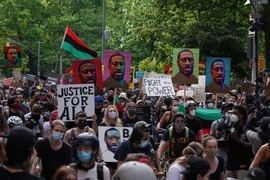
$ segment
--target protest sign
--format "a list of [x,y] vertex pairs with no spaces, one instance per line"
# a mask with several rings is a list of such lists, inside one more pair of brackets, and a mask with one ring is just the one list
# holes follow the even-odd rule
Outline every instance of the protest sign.
[[252,94],[254,92],[255,88],[255,87],[248,83],[242,83],[241,90],[242,92],[246,92],[248,94]]
[[147,123],[151,123],[150,121],[151,115],[150,106],[137,106],[136,109],[136,115],[142,119]]
[[74,120],[77,113],[81,111],[85,112],[87,116],[87,119],[91,119],[91,116],[95,113],[94,110],[94,93],[95,95],[94,88],[94,84],[77,84],[75,85],[58,85],[57,89],[58,105],[58,112],[59,118],[60,116],[62,120]]
[[101,151],[102,149],[103,158],[105,162],[116,162],[118,161],[113,158],[116,151],[120,146],[120,144],[124,141],[128,140],[128,139],[132,132],[133,128],[129,127],[112,127],[108,126],[102,127],[104,126],[99,126],[98,129],[98,134],[100,145]]
[[199,75],[198,78],[198,84],[192,84],[191,86],[191,90],[195,93],[193,94],[196,101],[199,102],[204,102],[206,101],[205,88],[205,78],[207,78],[203,75]]
[[9,86],[10,86],[11,82],[15,81],[14,80],[14,78],[8,78],[4,80],[4,83]]
[[138,79],[138,80],[143,78],[144,76],[144,74],[145,72],[136,71],[136,79]]
[[47,78],[45,82],[45,87],[49,92],[50,90],[51,84],[54,83],[57,85],[60,84],[61,76],[61,74],[51,72],[47,72],[46,74],[46,78]]
[[132,89],[134,88],[134,80],[135,72],[135,68],[132,66],[131,65],[130,71],[130,75],[129,88]]
[[[194,94],[192,90],[187,90],[186,93],[186,97],[193,97],[193,93]],[[181,96],[183,97],[184,95],[184,90],[178,90],[176,94],[178,97]]]
[[21,81],[22,77],[21,76],[21,72],[15,71],[13,71],[12,74],[14,78],[15,81],[17,82]]
[[162,79],[150,78],[143,78],[143,87],[144,87],[146,92],[148,96],[164,96],[175,95],[175,93],[174,88],[172,83],[171,78]]

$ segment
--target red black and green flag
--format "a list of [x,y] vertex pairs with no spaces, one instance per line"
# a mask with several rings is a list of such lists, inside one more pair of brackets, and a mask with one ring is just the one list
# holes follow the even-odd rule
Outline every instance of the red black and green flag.
[[69,52],[74,56],[79,59],[88,59],[95,58],[97,57],[97,53],[85,45],[76,35],[71,29],[67,26],[62,43],[61,48],[61,49],[65,50]]

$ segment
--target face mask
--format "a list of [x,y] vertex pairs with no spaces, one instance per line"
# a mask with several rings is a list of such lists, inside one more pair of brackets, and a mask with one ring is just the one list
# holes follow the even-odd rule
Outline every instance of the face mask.
[[177,112],[178,111],[178,107],[176,106],[175,105],[172,109],[173,112]]
[[44,116],[49,117],[50,117],[50,112],[48,111],[46,112],[44,112]]
[[213,157],[215,157],[217,154],[217,150],[205,150],[205,152],[208,156]]
[[167,108],[167,106],[161,106],[163,107],[161,108],[166,110]]
[[40,119],[40,115],[32,114],[31,117],[33,119],[36,121],[38,121]]
[[77,126],[79,129],[84,129],[86,127],[87,123],[85,122],[79,122],[78,121]]
[[134,116],[136,114],[136,110],[128,110],[128,114],[131,116]]
[[189,114],[193,117],[195,116],[196,111],[195,110],[191,110]]
[[179,129],[183,129],[184,127],[184,123],[180,123],[182,124],[175,124],[175,127]]
[[143,148],[147,146],[148,142],[149,141],[142,141],[137,145],[141,148]]
[[212,103],[210,103],[207,105],[208,109],[214,109],[214,104]]
[[230,118],[232,123],[234,124],[238,122],[239,119],[238,118],[235,114],[232,114]]
[[114,119],[116,118],[116,112],[109,112],[108,114],[109,118]]
[[11,107],[17,110],[21,111],[21,105],[19,104],[15,104],[17,105],[14,105]]
[[95,114],[100,113],[102,109],[103,108],[95,108]]
[[52,135],[51,135],[54,140],[57,141],[61,140],[63,137],[64,133],[58,132],[53,131]]
[[82,151],[83,152],[78,152],[77,155],[80,160],[80,161],[84,162],[88,162],[91,158],[91,153],[90,152],[86,152]]

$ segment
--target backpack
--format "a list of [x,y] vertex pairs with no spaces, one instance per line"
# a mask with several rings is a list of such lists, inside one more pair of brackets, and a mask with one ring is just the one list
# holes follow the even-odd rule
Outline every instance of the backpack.
[[[103,180],[104,179],[103,174],[103,164],[101,163],[97,163],[97,179],[99,180]],[[69,166],[77,171],[78,166],[80,166],[79,162],[75,163],[73,163],[69,165]]]
[[[173,126],[171,126],[168,128],[169,134],[169,144],[168,149],[167,153],[168,151],[167,155],[168,153],[168,158],[171,158],[169,157],[170,149],[171,140],[173,136]],[[188,143],[189,141],[189,127],[188,129],[185,125],[184,130],[185,128],[185,136],[187,140]]]

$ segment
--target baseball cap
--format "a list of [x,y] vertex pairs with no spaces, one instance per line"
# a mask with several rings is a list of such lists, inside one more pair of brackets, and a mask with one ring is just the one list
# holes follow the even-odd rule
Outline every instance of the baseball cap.
[[56,83],[54,82],[50,84],[52,85],[50,86],[56,86]]
[[20,87],[19,87],[15,90],[18,91],[25,91]]
[[120,92],[119,98],[123,98],[126,99],[126,93],[122,92],[121,94]]
[[30,129],[20,126],[12,128],[9,134],[8,139],[6,145],[7,157],[9,162],[13,163],[17,163],[25,161],[29,154],[33,148],[36,140],[35,135]]
[[257,167],[250,169],[247,174],[245,178],[243,179],[246,180],[266,180],[266,178],[265,174],[263,170]]
[[139,104],[141,102],[145,102],[142,100],[138,100],[136,104]]
[[147,128],[151,126],[151,124],[147,124],[146,122],[142,121],[138,121],[134,126],[134,128],[139,128],[146,127]]
[[104,99],[103,98],[102,96],[98,95],[96,96],[95,97],[95,104],[100,104],[98,105],[103,104]]
[[270,117],[266,116],[264,117],[260,120],[261,130],[262,128],[262,133],[267,136],[269,136],[267,132],[268,132],[268,127],[270,123]]
[[133,102],[129,102],[126,107],[127,108],[132,107],[136,107],[136,104]]
[[191,161],[186,167],[187,168],[180,173],[183,174],[188,174],[192,172],[195,172],[199,174],[206,174],[210,169],[210,165],[207,160],[206,160],[202,158],[196,158],[192,160]]
[[226,103],[222,105],[221,110],[225,110],[223,109],[229,106],[234,107],[234,104],[231,102],[227,103]]
[[58,110],[55,110],[51,112],[50,117],[50,124],[55,120],[57,119],[58,115]]

